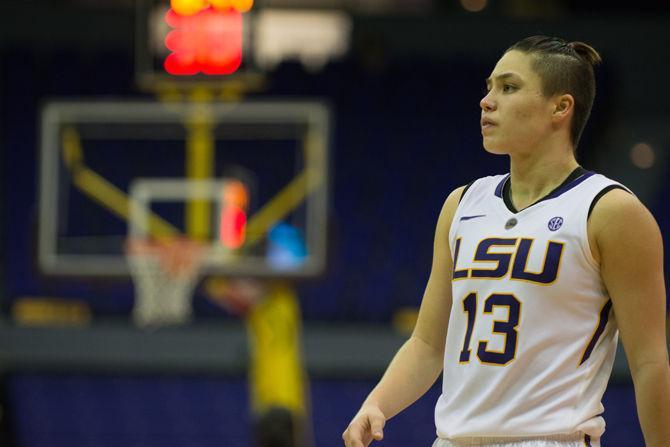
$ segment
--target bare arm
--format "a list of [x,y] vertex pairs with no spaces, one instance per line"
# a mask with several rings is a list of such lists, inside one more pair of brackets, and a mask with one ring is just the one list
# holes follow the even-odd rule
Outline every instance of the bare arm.
[[616,319],[634,383],[639,418],[647,446],[654,447],[666,445],[670,436],[670,371],[665,333],[666,298],[663,271],[663,243],[659,229],[652,215],[637,198],[622,190],[613,190],[604,195],[595,207],[589,223],[589,232],[595,257],[600,259],[602,277],[611,298]]
[[435,232],[433,261],[430,275],[423,297],[416,326],[411,336],[397,352],[380,381],[367,398],[343,434],[346,447],[368,446],[373,439],[382,440],[382,429],[385,422],[421,397],[432,385],[439,376],[442,368],[447,329],[452,302],[451,289],[452,262],[449,245],[448,237],[452,220],[464,187],[460,187],[452,192],[446,200],[439,217]]

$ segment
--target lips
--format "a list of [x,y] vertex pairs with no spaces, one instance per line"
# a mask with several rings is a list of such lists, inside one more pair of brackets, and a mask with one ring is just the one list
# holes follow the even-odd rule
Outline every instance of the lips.
[[480,122],[482,127],[491,126],[493,126],[497,124],[496,122],[487,117],[482,117]]
[[480,122],[482,131],[491,130],[495,125],[496,127],[497,123],[489,118],[487,117],[482,117]]

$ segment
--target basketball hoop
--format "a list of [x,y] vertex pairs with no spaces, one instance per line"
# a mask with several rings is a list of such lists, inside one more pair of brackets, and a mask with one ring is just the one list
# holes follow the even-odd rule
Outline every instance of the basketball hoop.
[[192,311],[191,300],[200,275],[202,264],[206,257],[208,247],[204,243],[194,240],[181,237],[155,240],[141,239],[128,239],[126,246],[126,257],[135,287],[135,301],[132,317],[137,326],[144,327],[185,324],[191,319]]

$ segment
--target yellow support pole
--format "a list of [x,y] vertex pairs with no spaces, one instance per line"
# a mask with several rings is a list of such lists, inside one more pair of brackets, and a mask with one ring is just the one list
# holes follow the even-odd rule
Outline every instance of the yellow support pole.
[[297,176],[255,214],[249,220],[247,227],[247,238],[245,244],[250,246],[258,242],[269,230],[274,224],[283,218],[303,202],[306,196],[319,186],[322,180],[321,173],[306,169]]
[[[214,126],[208,104],[212,98],[211,94],[204,88],[195,90],[192,94],[193,101],[197,103],[198,107],[191,118],[186,124],[187,133],[186,150],[186,175],[188,179],[197,180],[209,179],[214,177],[215,141],[213,130]],[[205,240],[210,237],[211,205],[208,200],[198,199],[191,199],[186,203],[185,218],[187,235],[197,240]]]
[[[73,170],[72,177],[73,183],[83,192],[123,219],[128,221],[129,215],[130,199],[118,188],[93,171],[84,167]],[[148,233],[153,237],[157,238],[175,236],[181,233],[179,230],[163,219],[152,213],[149,216],[149,226]]]
[[318,147],[323,143],[319,137],[310,131],[303,139],[303,155],[307,167],[257,212],[248,219],[246,246],[251,246],[258,242],[269,230],[272,226],[287,215],[302,203],[309,194],[322,185],[323,180],[324,160],[322,154]]
[[279,406],[291,410],[293,414],[302,420],[305,415],[305,378],[300,348],[301,326],[301,316],[297,297],[293,288],[281,281],[269,285],[266,298],[252,309],[246,320],[247,331],[251,348],[251,365],[249,375],[251,386],[252,407],[257,415],[273,406]]
[[[125,220],[129,219],[130,200],[125,193],[110,182],[89,168],[84,164],[83,151],[78,133],[73,127],[66,127],[62,135],[62,149],[65,166],[71,171],[73,184],[82,192],[99,203],[113,213]],[[165,237],[178,235],[180,231],[169,223],[152,212],[149,216],[149,234],[154,237]]]

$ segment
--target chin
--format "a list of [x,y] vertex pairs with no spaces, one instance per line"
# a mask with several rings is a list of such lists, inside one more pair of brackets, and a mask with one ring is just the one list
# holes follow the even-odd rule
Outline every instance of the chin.
[[485,137],[483,140],[483,146],[485,150],[489,153],[496,155],[504,155],[508,154],[508,151],[503,148],[501,144],[496,144],[494,141],[488,140]]

